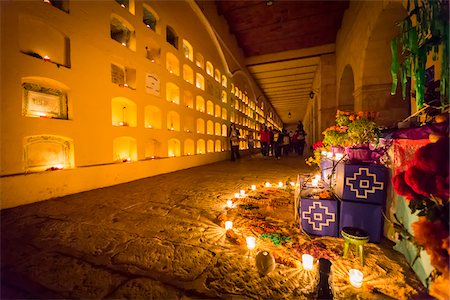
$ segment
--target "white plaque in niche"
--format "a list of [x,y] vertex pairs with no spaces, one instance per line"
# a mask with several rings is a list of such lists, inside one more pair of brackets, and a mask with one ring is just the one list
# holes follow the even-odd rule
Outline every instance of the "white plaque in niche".
[[61,90],[41,86],[37,84],[25,83],[23,84],[24,94],[24,99],[23,112],[25,116],[55,118],[64,119],[68,119],[67,95]]
[[151,94],[158,96],[160,96],[160,77],[154,74],[147,73],[146,76],[145,83],[145,87],[146,93]]

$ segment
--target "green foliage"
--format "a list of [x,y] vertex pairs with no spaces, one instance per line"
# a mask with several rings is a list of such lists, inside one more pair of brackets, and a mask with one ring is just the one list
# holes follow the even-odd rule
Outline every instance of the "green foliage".
[[379,131],[377,125],[374,121],[369,120],[366,118],[360,118],[353,121],[348,127],[347,133],[348,137],[354,145],[360,145],[374,143],[378,141],[379,135]]

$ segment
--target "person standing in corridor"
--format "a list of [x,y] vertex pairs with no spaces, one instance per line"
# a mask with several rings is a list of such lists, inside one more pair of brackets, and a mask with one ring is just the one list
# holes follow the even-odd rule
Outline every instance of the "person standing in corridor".
[[235,161],[236,159],[240,159],[239,148],[239,139],[240,133],[238,129],[236,127],[234,123],[231,123],[229,132],[228,137],[230,138],[231,154],[231,161]]

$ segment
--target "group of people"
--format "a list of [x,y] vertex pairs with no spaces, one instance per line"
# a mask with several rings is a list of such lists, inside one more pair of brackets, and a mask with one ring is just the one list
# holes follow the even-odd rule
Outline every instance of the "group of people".
[[[295,131],[290,130],[289,133],[285,128],[281,131],[276,129],[262,125],[260,130],[258,132],[261,145],[261,153],[263,157],[272,156],[280,160],[282,155],[288,156],[290,152],[295,153],[298,155],[303,155],[305,144],[306,133],[304,130],[302,122],[300,120]],[[232,122],[228,135],[230,139],[231,153],[231,160],[233,161],[240,158],[239,150],[240,132]],[[250,156],[254,155],[255,138],[254,134],[251,130],[246,137],[249,150]]]

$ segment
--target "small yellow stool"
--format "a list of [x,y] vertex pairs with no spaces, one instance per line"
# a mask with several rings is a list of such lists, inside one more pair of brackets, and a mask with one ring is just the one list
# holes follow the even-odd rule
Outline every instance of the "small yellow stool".
[[350,244],[355,244],[356,254],[360,259],[361,265],[364,266],[364,246],[369,240],[369,236],[367,232],[361,229],[353,227],[343,227],[341,233],[344,240],[344,248],[343,257],[347,256]]

